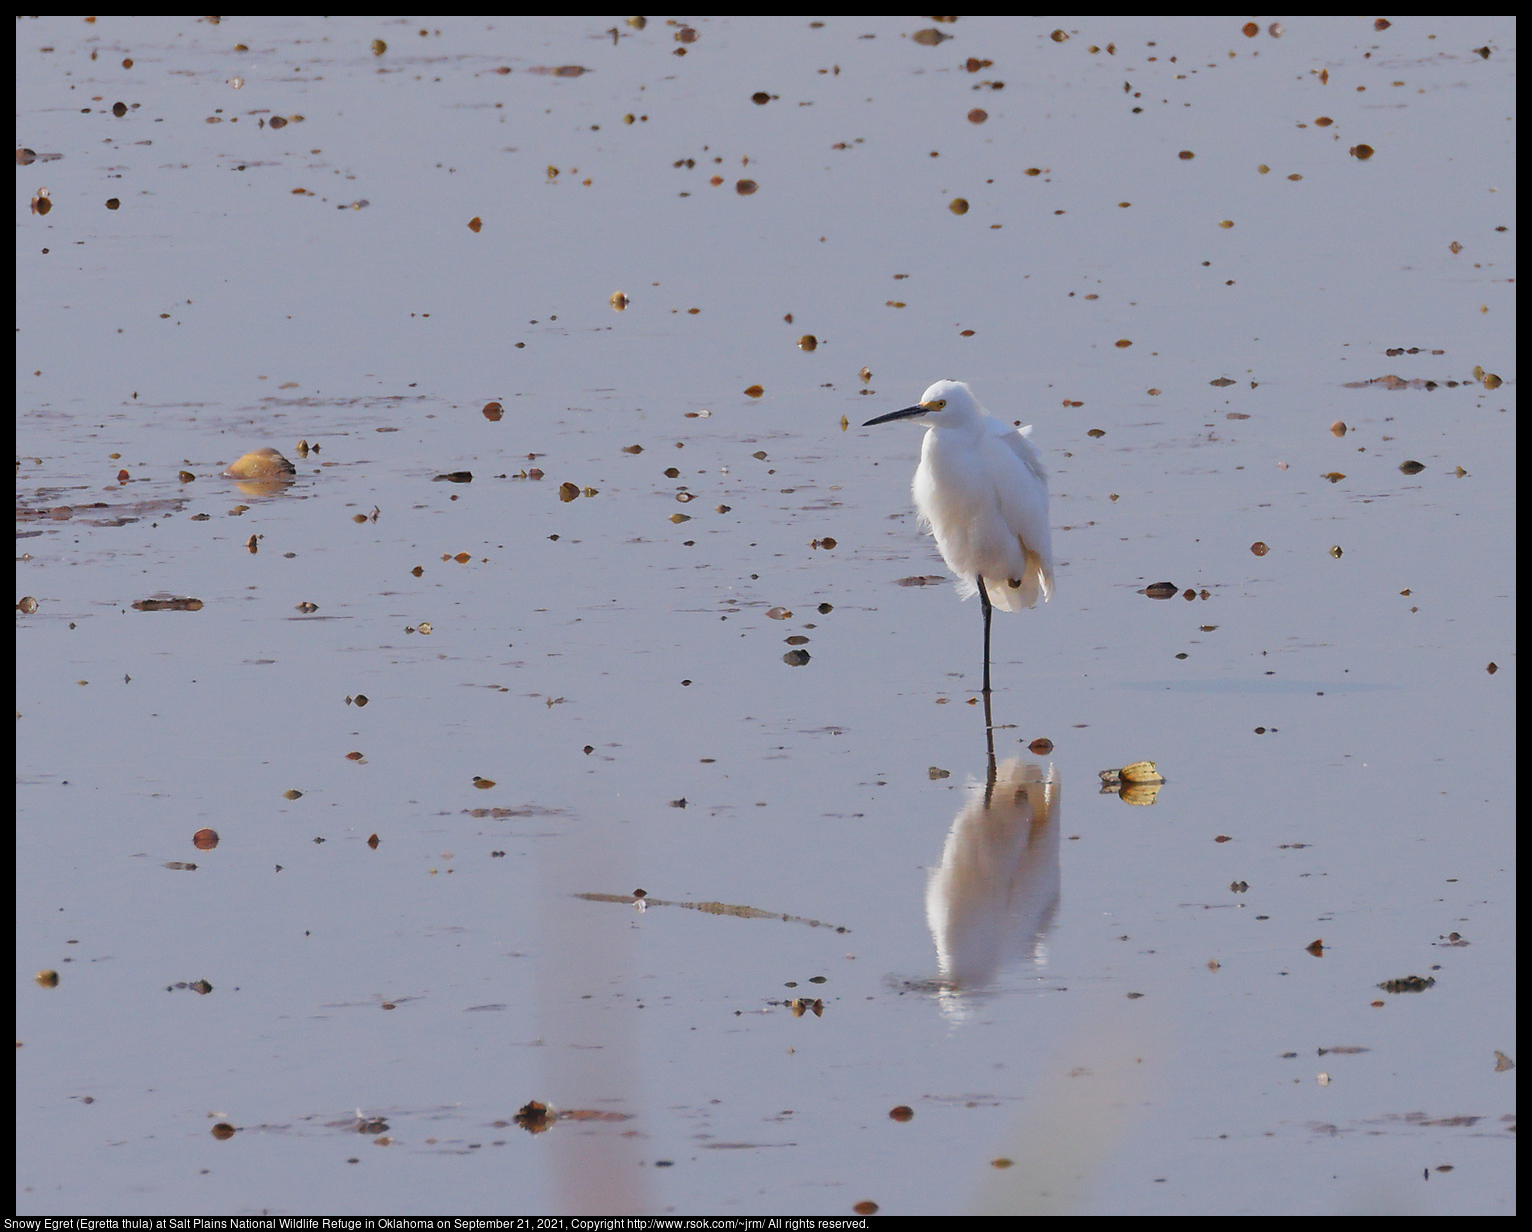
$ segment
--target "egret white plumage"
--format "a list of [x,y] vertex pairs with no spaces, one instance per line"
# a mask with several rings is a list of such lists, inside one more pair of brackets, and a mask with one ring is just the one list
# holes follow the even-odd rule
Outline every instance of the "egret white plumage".
[[928,387],[918,404],[873,418],[864,427],[907,418],[927,428],[911,490],[921,523],[933,534],[944,561],[959,580],[958,591],[963,598],[979,593],[984,623],[983,694],[990,694],[990,626],[993,606],[1014,612],[1035,606],[1040,595],[1047,602],[1054,588],[1046,473],[1030,441],[1031,426],[1016,429],[985,411],[965,383],[943,379]]

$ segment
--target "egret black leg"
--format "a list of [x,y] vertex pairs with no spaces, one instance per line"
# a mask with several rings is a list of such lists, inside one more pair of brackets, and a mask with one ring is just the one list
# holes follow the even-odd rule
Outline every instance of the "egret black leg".
[[983,669],[983,694],[987,697],[991,693],[990,676],[990,634],[992,611],[992,605],[986,590],[982,574],[978,578],[978,588],[981,599],[984,625]]
[[997,777],[997,770],[994,746],[994,727],[992,719],[990,695],[986,694],[984,700],[986,729],[987,769],[985,796],[985,807],[990,806]]

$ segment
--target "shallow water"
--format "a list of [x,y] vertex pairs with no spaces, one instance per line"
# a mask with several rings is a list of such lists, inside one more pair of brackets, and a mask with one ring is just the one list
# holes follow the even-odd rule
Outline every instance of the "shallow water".
[[[870,1200],[884,1213],[1505,1214],[1512,1210],[1513,955],[1513,51],[1510,20],[1301,18],[1247,38],[1236,19],[1100,19],[1057,42],[1036,21],[716,20],[634,28],[573,19],[477,20],[42,18],[19,23],[18,144],[48,158],[18,166],[18,594],[37,601],[18,615],[18,1212],[848,1214]],[[966,379],[994,413],[1029,424],[1051,474],[1058,595],[1045,608],[995,619],[994,775],[978,698],[980,617],[940,576],[908,505],[917,432],[854,425],[913,401],[937,377]],[[292,485],[247,492],[220,472],[262,445],[297,464]],[[1099,771],[1148,758],[1168,781],[1141,806],[1100,791]],[[529,1100],[592,1116],[515,1124]],[[197,611],[134,609],[164,595],[201,599]],[[1436,982],[1417,994],[1377,987],[1414,974]]]

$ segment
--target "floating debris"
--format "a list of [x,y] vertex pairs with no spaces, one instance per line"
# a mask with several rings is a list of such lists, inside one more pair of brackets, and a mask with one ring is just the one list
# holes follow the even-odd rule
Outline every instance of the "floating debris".
[[[836,933],[849,934],[852,930],[843,926],[837,926],[815,919],[758,909],[753,907],[715,902],[691,902],[658,900],[641,891],[629,895],[620,895],[597,893],[576,893],[574,897],[588,901],[619,904],[629,906],[641,901],[648,907],[675,907],[699,911],[708,914],[753,919],[773,919],[789,923],[800,923],[810,927],[832,928]],[[670,802],[673,807],[686,807],[684,799]]]
[[1386,992],[1393,994],[1422,992],[1434,985],[1435,981],[1434,977],[1421,977],[1415,974],[1398,979],[1391,979],[1375,985]]
[[1366,380],[1344,383],[1342,388],[1357,389],[1371,386],[1392,390],[1416,389],[1435,390],[1443,384],[1456,384],[1456,382],[1440,382],[1436,380],[1421,378],[1406,379],[1394,374],[1386,374],[1379,377]]
[[224,478],[254,480],[270,480],[294,476],[297,468],[274,448],[266,447],[244,454],[223,472]]
[[1101,781],[1100,794],[1116,794],[1126,803],[1138,806],[1152,805],[1155,801],[1159,787],[1166,781],[1156,772],[1154,762],[1136,762],[1122,768],[1098,771]]
[[355,1115],[338,1120],[325,1122],[325,1127],[360,1133],[371,1136],[387,1132],[390,1127],[383,1117],[366,1117],[358,1109]]
[[165,991],[182,990],[190,990],[205,996],[213,991],[213,986],[205,980],[200,979],[192,982],[179,982],[167,987]]
[[[531,1134],[546,1132],[558,1121],[619,1122],[631,1119],[631,1114],[598,1110],[571,1110],[563,1111],[540,1101],[533,1100],[522,1106],[513,1119],[514,1123]],[[496,1121],[497,1126],[505,1123]]]

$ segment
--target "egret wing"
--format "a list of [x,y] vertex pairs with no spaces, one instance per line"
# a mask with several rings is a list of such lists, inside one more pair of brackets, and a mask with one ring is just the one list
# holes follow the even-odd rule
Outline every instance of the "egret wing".
[[1049,500],[1046,471],[1029,439],[1031,427],[1013,429],[994,419],[991,431],[1007,449],[1014,462],[1010,482],[1000,485],[1002,515],[1011,531],[1020,538],[1029,560],[1035,555],[1044,599],[1051,597],[1053,586],[1053,560],[1049,514]]

